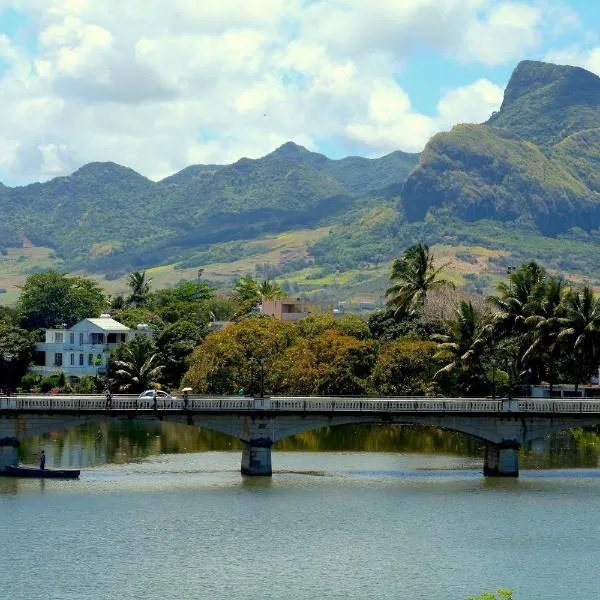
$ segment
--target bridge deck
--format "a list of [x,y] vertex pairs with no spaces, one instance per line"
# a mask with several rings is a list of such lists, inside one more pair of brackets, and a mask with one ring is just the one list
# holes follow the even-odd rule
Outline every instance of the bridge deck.
[[[151,400],[139,400],[134,396],[113,396],[109,411],[185,411],[199,413],[231,412],[314,413],[342,412],[347,413],[365,412],[374,413],[504,413],[508,412],[546,414],[600,414],[600,400],[568,399],[553,400],[539,399],[441,398],[407,397],[383,398],[351,397],[286,397],[254,398],[234,396],[190,397],[186,407],[182,399],[158,400],[156,408]],[[102,395],[60,396],[22,396],[0,396],[0,412],[20,413],[53,412],[95,412],[107,410],[106,399]]]

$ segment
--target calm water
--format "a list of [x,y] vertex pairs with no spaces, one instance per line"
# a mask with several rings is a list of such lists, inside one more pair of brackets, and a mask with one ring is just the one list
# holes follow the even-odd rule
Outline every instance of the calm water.
[[[273,451],[273,479],[244,479],[239,475],[240,451],[213,449],[231,442],[203,431],[192,435],[177,429],[155,431],[129,430],[78,431],[33,441],[24,451],[25,463],[43,446],[54,465],[88,464],[79,481],[36,481],[0,479],[0,529],[2,542],[0,599],[212,599],[397,599],[458,600],[503,586],[515,589],[515,600],[589,600],[600,596],[600,471],[591,462],[593,440],[579,441],[568,453],[554,449],[552,456],[575,455],[578,468],[524,470],[519,480],[484,480],[479,449],[463,439],[413,436],[412,444],[434,446],[427,453],[402,451]],[[338,434],[366,443],[378,438],[381,446],[406,445],[395,429],[357,429]],[[330,431],[289,442],[304,447],[332,442]],[[534,467],[542,458],[534,453],[524,461]],[[446,444],[457,446],[452,454],[437,447]],[[170,449],[177,439],[185,447]]]

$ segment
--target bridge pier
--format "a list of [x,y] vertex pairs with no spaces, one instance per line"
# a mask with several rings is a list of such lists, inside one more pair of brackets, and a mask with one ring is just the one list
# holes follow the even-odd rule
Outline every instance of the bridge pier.
[[14,437],[6,437],[1,439],[0,440],[0,472],[5,470],[5,466],[17,466],[19,461],[19,449],[20,443],[18,439]]
[[515,441],[510,440],[504,441],[499,444],[488,442],[486,443],[483,476],[494,477],[518,477],[519,473],[519,468],[518,455],[520,445]]
[[271,449],[273,442],[269,439],[263,438],[252,440],[243,440],[244,446],[242,453],[241,468],[242,475],[253,476],[272,476]]

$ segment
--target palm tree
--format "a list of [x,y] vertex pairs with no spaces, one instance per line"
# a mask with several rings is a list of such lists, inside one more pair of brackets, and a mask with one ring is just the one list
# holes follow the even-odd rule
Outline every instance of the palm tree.
[[119,359],[113,361],[113,367],[116,368],[114,374],[119,383],[120,390],[136,393],[154,387],[164,368],[159,362],[159,355],[155,350],[153,342],[146,337],[139,335],[129,342],[121,346]]
[[455,287],[451,281],[439,278],[439,274],[448,264],[443,265],[438,268],[434,268],[434,257],[427,245],[419,243],[408,248],[401,257],[396,259],[392,264],[392,272],[389,279],[394,283],[386,292],[386,296],[389,296],[388,305],[394,307],[397,315],[408,315],[422,308],[430,291],[446,286]]
[[574,361],[575,386],[576,390],[582,378],[592,374],[598,363],[598,358],[600,354],[600,300],[595,297],[593,291],[588,285],[578,290],[571,290],[565,295],[563,304],[565,316],[557,319],[560,329],[556,338],[564,352],[570,353]]
[[448,359],[448,364],[434,374],[434,379],[443,373],[449,374],[455,372],[459,379],[459,386],[470,392],[482,381],[483,368],[481,362],[481,358],[486,345],[486,340],[480,316],[473,306],[471,302],[462,301],[456,310],[454,319],[446,321],[447,334],[435,334],[432,339],[438,341],[438,352],[434,355],[433,359]]
[[555,277],[550,277],[543,283],[542,294],[533,313],[525,319],[525,325],[532,330],[531,343],[523,355],[523,359],[534,367],[539,373],[543,372],[545,367],[546,375],[552,389],[555,377],[555,365],[560,349],[557,339],[560,328],[560,319],[564,312],[564,298],[568,291],[563,280]]
[[132,292],[129,298],[129,303],[136,307],[143,305],[150,290],[150,283],[152,282],[152,278],[147,278],[145,270],[141,272],[136,271],[128,275],[128,284],[132,291]]
[[278,284],[271,280],[265,279],[258,284],[258,292],[261,298],[270,300],[283,298],[287,295],[282,288]]
[[522,333],[528,329],[525,322],[528,317],[537,313],[541,301],[543,297],[546,277],[546,270],[535,262],[531,262],[522,266],[510,275],[508,283],[503,282],[498,285],[499,296],[490,296],[488,300],[496,310],[493,316],[493,320],[497,330],[502,334]]
[[510,351],[503,352],[506,372],[515,376],[511,378],[511,385],[528,372],[528,360],[532,356],[526,354],[531,347],[534,339],[532,322],[527,323],[529,318],[539,314],[546,283],[546,270],[533,261],[522,266],[510,275],[508,283],[503,282],[498,285],[499,296],[491,296],[487,299],[495,310],[492,316],[491,322],[487,327],[486,334],[495,343],[501,344]]

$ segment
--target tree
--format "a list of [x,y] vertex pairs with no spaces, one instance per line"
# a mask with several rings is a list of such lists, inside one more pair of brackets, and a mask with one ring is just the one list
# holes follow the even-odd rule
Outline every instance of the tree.
[[154,386],[158,382],[164,367],[159,361],[159,357],[153,341],[145,335],[139,335],[115,350],[115,354],[111,359],[109,369],[109,377],[112,376],[120,389],[133,393],[139,393]]
[[287,295],[280,286],[274,282],[266,279],[260,282],[248,276],[242,276],[236,280],[233,294],[233,298],[238,306],[234,316],[238,319],[252,313],[262,300],[267,299],[277,299],[285,297]]
[[333,329],[329,329],[321,333],[307,338],[301,337],[280,356],[276,358],[272,367],[272,376],[277,390],[283,393],[301,395],[357,395],[367,393],[369,385],[368,379],[376,359],[376,345],[372,340],[362,341]]
[[27,371],[29,364],[33,357],[35,345],[35,337],[33,333],[17,327],[0,323],[0,365],[2,369],[0,376],[0,387],[6,385],[13,389]]
[[533,261],[523,265],[509,276],[508,283],[503,282],[498,285],[499,295],[487,298],[495,311],[486,332],[489,339],[503,346],[504,350],[502,354],[505,364],[502,365],[510,376],[511,384],[521,379],[527,374],[534,380],[539,380],[537,364],[534,359],[535,355],[529,351],[534,341],[534,331],[531,318],[540,314],[546,286],[547,274],[544,268]]
[[150,292],[150,283],[152,282],[152,278],[147,278],[145,271],[136,271],[129,274],[128,279],[128,285],[131,290],[131,294],[128,300],[131,305],[135,307],[138,307],[144,304]]
[[210,300],[214,297],[214,289],[205,281],[181,281],[171,288],[159,289],[152,293],[148,299],[149,303],[155,308],[168,305],[174,302],[179,302],[193,305],[197,308],[200,303]]
[[374,311],[370,316],[368,321],[368,325],[371,336],[375,339],[386,342],[406,337],[414,339],[429,339],[434,333],[443,333],[445,330],[441,321],[432,319],[423,320],[417,313],[413,311],[409,314],[401,314],[392,308],[385,308],[387,309]]
[[187,359],[202,340],[203,333],[196,324],[189,321],[180,320],[172,324],[167,325],[160,334],[156,337],[156,344],[164,369],[162,373],[162,380],[166,383],[173,387],[178,387],[180,382],[188,367]]
[[258,303],[260,299],[260,294],[258,282],[254,279],[248,276],[241,276],[234,282],[233,299],[238,303],[253,302]]
[[28,329],[59,327],[65,326],[70,327],[82,319],[92,317],[98,317],[108,304],[107,299],[99,285],[95,282],[81,277],[69,277],[64,274],[54,271],[29,275],[22,287],[22,292],[17,304],[17,309],[20,315],[22,326]]
[[431,383],[434,373],[444,364],[433,357],[437,351],[437,344],[431,341],[403,339],[383,345],[379,353],[371,375],[372,386],[377,393],[382,395],[399,396],[405,395],[416,396],[425,395],[431,391]]
[[281,287],[272,280],[265,279],[259,283],[258,287],[258,291],[261,299],[278,299],[283,298],[287,295]]
[[560,329],[556,337],[558,343],[564,352],[571,356],[573,360],[573,372],[576,388],[581,381],[590,377],[598,366],[600,358],[600,300],[595,297],[593,291],[590,287],[586,286],[577,290],[570,290],[564,297],[564,303],[565,316],[557,319]]
[[298,328],[301,336],[313,336],[323,332],[329,329],[333,329],[357,339],[368,339],[371,337],[369,327],[363,318],[356,314],[348,313],[337,317],[331,314],[316,314],[305,317],[298,321]]
[[394,284],[386,292],[386,296],[389,296],[388,305],[395,308],[397,314],[409,315],[413,312],[422,309],[429,291],[446,286],[455,287],[451,281],[438,277],[447,264],[435,269],[434,262],[434,257],[427,245],[419,243],[407,248],[402,257],[393,261],[390,279]]
[[435,359],[444,360],[448,363],[436,372],[434,377],[439,379],[442,374],[454,375],[459,393],[478,394],[484,389],[484,372],[481,361],[482,356],[486,343],[479,315],[474,308],[471,302],[461,301],[453,320],[446,320],[447,334],[438,334],[431,337],[438,342],[438,352],[434,355]]
[[258,282],[252,278],[247,276],[242,276],[235,281],[233,293],[233,299],[237,306],[233,318],[237,320],[246,316],[252,313],[260,302],[260,295]]
[[531,342],[524,355],[524,359],[530,363],[538,366],[538,370],[550,383],[551,390],[555,379],[555,366],[559,359],[560,345],[557,341],[557,337],[560,330],[560,319],[564,314],[564,297],[568,290],[561,279],[554,277],[548,277],[543,285],[543,292],[532,314],[525,319],[525,324],[534,331]]
[[253,316],[208,335],[189,357],[189,368],[182,381],[182,385],[188,385],[199,393],[211,393],[234,394],[241,388],[248,391],[257,391],[259,376],[254,365],[249,360],[253,358],[261,361],[264,372],[266,390],[273,392],[278,390],[273,387],[273,363],[298,337],[298,329],[294,324],[283,321],[273,320],[260,316]]
[[493,319],[495,331],[503,336],[511,334],[528,332],[529,328],[526,323],[527,318],[538,313],[544,295],[545,283],[547,275],[545,269],[533,261],[522,266],[510,275],[508,283],[502,282],[498,285],[499,296],[489,296],[489,301],[495,309]]

